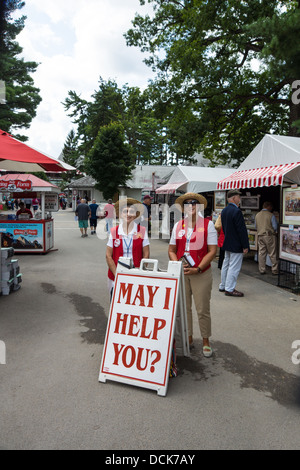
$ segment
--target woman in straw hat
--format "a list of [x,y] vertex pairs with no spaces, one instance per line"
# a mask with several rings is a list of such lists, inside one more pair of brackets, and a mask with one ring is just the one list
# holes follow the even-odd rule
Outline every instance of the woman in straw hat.
[[107,246],[106,255],[106,259],[109,270],[108,271],[108,285],[110,293],[112,293],[117,265],[119,258],[122,257],[131,258],[135,267],[139,267],[140,263],[143,258],[149,258],[149,239],[145,228],[136,223],[135,219],[137,219],[140,215],[139,209],[141,206],[141,202],[132,198],[126,198],[118,201],[115,205],[116,216],[121,220],[119,225],[111,229]]
[[181,211],[185,213],[185,217],[174,226],[169,247],[169,258],[174,261],[182,260],[184,267],[186,298],[189,341],[191,346],[193,342],[192,299],[193,296],[197,313],[201,335],[203,339],[203,353],[206,358],[212,356],[212,349],[209,342],[209,338],[211,335],[211,327],[210,304],[212,284],[211,262],[215,257],[217,249],[217,233],[212,222],[204,218],[201,212],[207,207],[207,201],[202,195],[194,193],[186,193],[178,198],[176,202],[180,207]]

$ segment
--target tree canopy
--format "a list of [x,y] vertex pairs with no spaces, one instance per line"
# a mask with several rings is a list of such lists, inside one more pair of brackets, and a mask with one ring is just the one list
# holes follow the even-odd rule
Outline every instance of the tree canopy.
[[75,90],[69,91],[68,96],[63,104],[72,121],[77,127],[78,152],[85,157],[93,146],[96,138],[101,128],[115,122],[121,124],[124,130],[124,139],[132,147],[132,154],[136,164],[159,164],[163,165],[172,163],[170,155],[175,155],[174,164],[190,161],[190,154],[185,158],[176,160],[177,150],[174,143],[168,140],[166,133],[167,122],[155,108],[152,93],[147,89],[143,92],[137,87],[130,87],[126,84],[121,88],[112,80],[105,81],[100,77],[98,90],[93,93],[91,101],[84,100]]
[[134,167],[134,161],[132,157],[132,149],[130,145],[125,142],[124,130],[121,124],[112,122],[106,126],[102,126],[96,138],[93,146],[89,152],[86,164],[87,171],[97,182],[96,187],[102,192],[105,199],[112,198],[117,193],[120,186],[125,186],[127,179],[131,177],[131,172]]
[[[292,85],[300,76],[300,1],[258,0],[171,0],[148,0],[153,6],[153,17],[136,15],[132,27],[125,35],[128,45],[138,47],[148,55],[145,61],[158,74],[149,88],[155,112],[166,124],[166,135],[170,142],[178,142],[176,151],[180,150],[183,155],[192,155],[194,151],[203,151],[205,156],[210,159],[213,165],[234,160],[238,165],[266,133],[274,133],[299,136],[300,106],[291,101]],[[142,6],[146,0],[140,0]]]
[[[16,10],[23,8],[24,2],[16,0],[3,0],[0,4],[0,80],[5,83],[5,88],[6,94],[4,103],[0,105],[0,128],[9,132],[14,132],[18,129],[23,128],[29,128],[32,120],[36,115],[36,109],[41,100],[39,93],[40,90],[34,86],[34,81],[30,74],[35,72],[38,65],[36,62],[29,62],[19,57],[22,52],[22,49],[15,39],[25,26],[26,17],[22,15],[19,19],[13,20],[12,15]],[[22,140],[27,140],[25,136],[21,136],[14,134]]]

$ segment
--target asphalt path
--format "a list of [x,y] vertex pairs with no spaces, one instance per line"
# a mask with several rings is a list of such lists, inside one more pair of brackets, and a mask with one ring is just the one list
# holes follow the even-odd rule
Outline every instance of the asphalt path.
[[[22,289],[10,295],[0,297],[0,340],[5,341],[7,364],[0,366],[0,449],[38,450],[71,449],[135,450],[274,449],[299,449],[300,379],[299,365],[292,362],[292,356],[300,358],[292,347],[293,342],[300,339],[300,297],[256,278],[240,273],[237,288],[246,293],[244,298],[226,297],[217,290],[221,272],[213,262],[214,284],[211,303],[213,335],[211,341],[214,353],[210,360],[202,356],[199,327],[195,320],[195,345],[190,358],[178,358],[179,376],[170,380],[167,397],[159,397],[154,391],[113,382],[99,383],[98,378],[109,308],[105,255],[106,241],[90,235],[82,239],[72,211],[59,211],[55,216],[55,251],[42,255],[17,255],[23,276]],[[151,257],[159,260],[160,267],[166,268],[168,261],[166,240],[151,240]]]

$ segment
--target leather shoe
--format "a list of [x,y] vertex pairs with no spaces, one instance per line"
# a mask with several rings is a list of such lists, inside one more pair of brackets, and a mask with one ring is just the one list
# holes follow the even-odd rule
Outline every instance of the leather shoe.
[[235,290],[231,292],[227,291],[225,291],[225,295],[227,296],[242,297],[245,295],[243,293],[236,290]]
[[219,292],[225,292],[225,289],[220,289],[219,287]]

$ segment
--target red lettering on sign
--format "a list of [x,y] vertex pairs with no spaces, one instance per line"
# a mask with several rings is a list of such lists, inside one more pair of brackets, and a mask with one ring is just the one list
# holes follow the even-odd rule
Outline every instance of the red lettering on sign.
[[[118,303],[121,303],[121,300],[126,298],[125,305],[136,305],[137,300],[139,300],[139,307],[146,307],[145,300],[145,285],[138,285],[133,302],[131,302],[132,291],[133,289],[133,284],[126,285],[125,283],[120,283],[120,289],[119,294]],[[160,286],[147,286],[147,289],[149,297],[147,308],[154,308],[153,302],[156,294]]]
[[167,310],[169,309],[170,294],[172,289],[168,287],[166,289],[166,293],[165,302],[164,309]]
[[144,307],[145,307],[144,294],[144,287],[143,285],[139,285],[136,295],[132,304],[133,305],[135,305],[136,299],[139,299],[140,301],[140,302],[139,306]]
[[[113,343],[114,350],[115,356],[113,364],[119,366],[120,362],[122,363],[124,367],[128,369],[132,367],[136,362],[136,366],[139,371],[145,371],[149,365],[149,361],[150,351],[151,351],[151,355],[150,372],[153,373],[155,372],[155,364],[160,361],[161,357],[161,353],[157,350],[153,351],[144,348],[138,347],[137,350],[132,346],[126,346],[122,344]],[[154,359],[151,358],[154,356]]]
[[[125,336],[126,332],[126,329],[128,314],[124,314],[124,318],[120,318],[122,317],[122,314],[121,313],[117,313],[117,318],[116,325],[114,333],[120,334],[124,334]],[[122,324],[122,329],[121,333],[119,331],[119,327],[121,322]]]
[[[150,331],[146,336],[147,324],[150,319],[147,317],[141,317],[137,315],[132,315],[117,313],[116,316],[117,317],[114,332],[116,334],[126,335],[134,337],[138,337],[139,336],[143,338],[148,339],[158,340],[158,332],[166,327],[166,320],[157,318],[154,318],[154,324],[153,331]],[[140,326],[141,321],[142,322],[141,329]],[[128,321],[128,316],[129,317],[129,324]]]
[[159,331],[163,329],[166,325],[166,321],[163,319],[154,319],[154,324],[153,335],[152,339],[157,340],[158,340],[157,336],[158,332]]
[[131,296],[133,285],[134,284],[128,284],[127,289],[125,283],[121,283],[120,286],[120,291],[119,296],[118,303],[121,303],[121,294],[123,295],[123,299],[127,293],[127,300],[125,303],[129,305],[130,305]]
[[159,288],[157,285],[155,288],[155,292],[153,292],[153,286],[147,286],[149,294],[149,299],[148,308],[153,308],[153,300],[155,295]]

